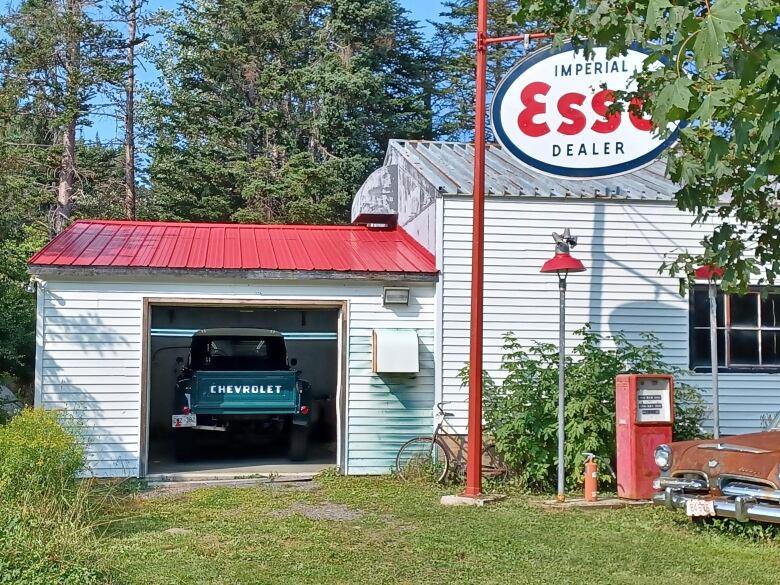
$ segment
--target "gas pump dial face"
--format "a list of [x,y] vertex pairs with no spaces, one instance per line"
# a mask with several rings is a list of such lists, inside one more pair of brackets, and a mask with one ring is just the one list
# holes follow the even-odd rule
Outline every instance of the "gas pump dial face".
[[640,378],[637,382],[636,423],[671,423],[671,396],[670,387],[668,379],[662,378]]

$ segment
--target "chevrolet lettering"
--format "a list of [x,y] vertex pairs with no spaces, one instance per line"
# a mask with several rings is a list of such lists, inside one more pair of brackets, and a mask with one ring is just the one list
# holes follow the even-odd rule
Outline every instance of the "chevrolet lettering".
[[236,386],[228,385],[210,385],[210,394],[280,394],[283,386],[279,385],[264,386],[250,385]]

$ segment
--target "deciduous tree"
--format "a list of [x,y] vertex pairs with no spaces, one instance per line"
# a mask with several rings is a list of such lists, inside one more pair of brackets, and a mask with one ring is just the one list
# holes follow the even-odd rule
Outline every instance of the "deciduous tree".
[[725,266],[724,286],[745,291],[751,277],[774,284],[780,269],[780,212],[777,177],[780,172],[780,6],[776,0],[578,0],[574,3],[560,0],[533,0],[524,4],[516,16],[518,22],[536,21],[555,33],[557,44],[569,37],[586,53],[594,45],[608,46],[611,55],[618,55],[631,46],[639,46],[648,53],[645,68],[637,74],[637,91],[617,93],[624,104],[634,97],[643,101],[643,111],[651,115],[658,132],[665,134],[669,125],[684,123],[677,146],[667,153],[670,177],[681,185],[675,197],[679,208],[695,215],[697,221],[715,220],[714,231],[703,240],[701,249],[684,251],[667,265],[671,273],[691,276],[693,267],[702,263]]

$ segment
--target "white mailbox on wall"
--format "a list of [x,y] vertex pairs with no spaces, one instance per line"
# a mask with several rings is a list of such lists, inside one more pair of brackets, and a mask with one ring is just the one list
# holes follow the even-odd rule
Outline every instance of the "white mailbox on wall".
[[405,329],[374,329],[372,338],[373,368],[374,373],[399,373],[414,374],[419,372],[419,343],[416,331]]

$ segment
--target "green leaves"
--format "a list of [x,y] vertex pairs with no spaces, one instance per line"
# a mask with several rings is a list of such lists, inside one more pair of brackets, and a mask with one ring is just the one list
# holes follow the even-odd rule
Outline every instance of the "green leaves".
[[686,77],[679,77],[661,89],[655,101],[657,108],[664,112],[676,108],[684,111],[688,110],[689,104],[693,95],[689,88],[694,84],[692,80]]
[[776,51],[770,51],[768,55],[769,58],[766,67],[767,72],[779,78],[780,78],[780,52]]
[[[668,173],[678,184],[676,199],[679,209],[696,222],[709,222],[714,234],[730,220],[740,227],[733,239],[707,238],[680,254],[678,261],[665,264],[666,270],[676,270],[686,283],[692,276],[692,268],[712,257],[728,269],[723,284],[725,288],[745,289],[750,282],[774,284],[780,265],[779,226],[777,175],[780,171],[780,28],[780,3],[770,0],[582,0],[575,10],[564,0],[552,0],[522,14],[526,22],[543,23],[563,37],[587,38],[606,45],[613,55],[625,50],[635,38],[649,54],[647,63],[662,63],[663,67],[647,68],[636,75],[637,89],[621,96],[626,102],[634,97],[644,98],[645,109],[659,128],[664,129],[671,123],[686,122],[672,153],[668,153]],[[643,15],[639,23],[633,16]]]
[[729,45],[727,34],[736,30],[744,23],[741,14],[746,4],[746,0],[717,0],[704,18],[701,27],[694,44],[695,60],[698,67],[704,67],[709,64],[721,61],[724,51]]
[[[521,346],[514,334],[506,333],[502,369],[507,376],[501,384],[496,384],[489,378],[484,385],[484,411],[488,429],[505,461],[515,469],[525,488],[541,491],[552,491],[556,479],[557,448],[558,350],[554,344],[535,342],[526,348]],[[605,463],[615,462],[615,375],[626,372],[682,373],[663,361],[664,347],[652,333],[643,335],[640,343],[633,343],[621,332],[609,338],[594,332],[588,326],[576,332],[581,340],[566,361],[566,455],[568,490],[581,487],[582,453],[593,452]],[[678,383],[675,434],[677,439],[689,439],[699,434],[707,410],[697,390]],[[604,485],[612,485],[613,479],[602,465]],[[465,383],[468,373],[464,370],[462,377]]]
[[655,31],[663,21],[664,12],[673,6],[669,0],[650,0],[647,5],[646,18],[645,20],[647,28]]

